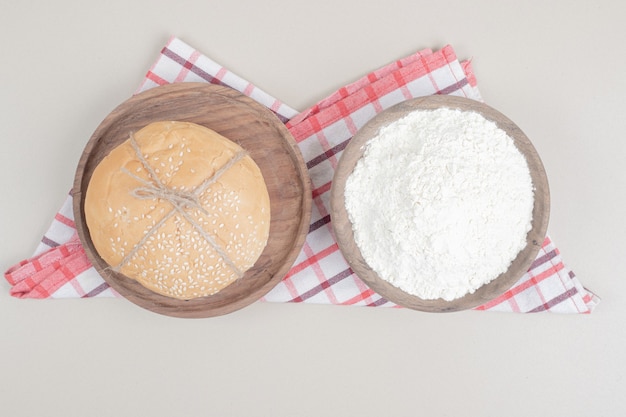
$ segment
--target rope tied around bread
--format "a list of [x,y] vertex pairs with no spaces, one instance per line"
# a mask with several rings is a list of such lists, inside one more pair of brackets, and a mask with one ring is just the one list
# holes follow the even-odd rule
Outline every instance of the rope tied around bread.
[[123,259],[119,264],[111,269],[117,272],[125,265],[160,227],[170,218],[178,213],[202,236],[240,279],[244,274],[234,263],[212,236],[208,234],[188,212],[187,209],[196,209],[205,214],[209,214],[201,204],[199,199],[200,195],[219,179],[224,173],[247,155],[244,149],[236,153],[221,167],[199,185],[188,191],[167,186],[161,180],[155,171],[145,158],[131,131],[129,135],[129,141],[137,157],[143,168],[148,174],[150,180],[143,179],[122,167],[122,171],[136,180],[143,185],[132,190],[130,194],[136,198],[144,200],[153,200],[157,199],[167,201],[172,205],[172,209],[165,214],[163,218],[152,227]]
[[167,187],[162,184],[155,184],[155,186],[149,186],[139,187],[133,190],[130,194],[135,198],[147,200],[154,199],[161,199],[170,202],[172,205],[183,208],[196,208],[202,210],[203,209],[198,200],[197,195],[181,190],[177,190]]

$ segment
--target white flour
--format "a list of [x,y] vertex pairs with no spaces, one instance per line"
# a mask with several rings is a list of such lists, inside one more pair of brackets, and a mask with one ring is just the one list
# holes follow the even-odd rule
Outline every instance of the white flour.
[[347,180],[345,192],[345,203],[358,245],[366,262],[383,279],[406,292],[424,299],[452,300],[473,292],[505,271],[526,243],[526,236],[531,227],[531,219],[534,199],[532,182],[526,161],[507,134],[478,113],[443,108],[431,111],[416,111],[384,128],[366,144],[366,151]]

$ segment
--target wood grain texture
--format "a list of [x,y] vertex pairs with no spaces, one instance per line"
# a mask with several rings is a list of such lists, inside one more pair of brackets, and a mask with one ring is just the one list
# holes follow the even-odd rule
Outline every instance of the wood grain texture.
[[[331,191],[331,215],[333,228],[341,251],[353,270],[369,287],[388,300],[402,306],[417,310],[431,312],[450,312],[473,308],[483,304],[501,295],[513,286],[529,268],[536,256],[546,235],[550,208],[550,198],[547,177],[541,160],[530,140],[515,123],[498,111],[480,102],[460,97],[437,95],[408,100],[392,107],[373,118],[356,134],[343,152],[334,175]],[[364,151],[366,142],[375,136],[381,128],[413,111],[435,109],[442,107],[478,112],[487,119],[493,121],[513,139],[515,145],[526,158],[534,187],[534,205],[532,215],[532,227],[527,236],[527,245],[516,257],[507,271],[489,283],[482,286],[473,293],[452,301],[446,301],[442,299],[427,300],[408,294],[380,278],[367,264],[354,240],[353,230],[345,206],[344,190],[346,182]]]
[[[108,115],[97,128],[88,142],[77,167],[73,190],[74,212],[77,230],[89,259],[108,284],[133,303],[156,313],[183,318],[201,318],[227,314],[253,303],[270,291],[287,273],[301,249],[308,231],[311,212],[311,189],[306,165],[292,136],[276,116],[264,106],[231,88],[203,83],[179,83],[157,87],[135,96],[121,104]],[[185,301],[163,296],[149,290],[130,278],[111,270],[106,262],[100,258],[91,241],[84,214],[84,196],[94,169],[112,149],[126,140],[131,132],[136,131],[150,123],[163,120],[187,121],[202,125],[214,130],[245,148],[261,170],[270,196],[271,222],[268,243],[255,265],[243,277],[214,295]]]

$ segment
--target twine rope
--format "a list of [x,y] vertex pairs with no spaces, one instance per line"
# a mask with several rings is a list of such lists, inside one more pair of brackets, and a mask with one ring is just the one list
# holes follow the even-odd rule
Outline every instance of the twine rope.
[[150,181],[140,177],[122,167],[122,171],[136,180],[143,185],[132,190],[130,194],[136,198],[146,200],[160,199],[168,202],[172,205],[172,209],[164,215],[162,219],[153,226],[121,261],[113,270],[119,272],[120,268],[129,262],[138,251],[163,224],[173,216],[178,213],[202,236],[239,278],[243,277],[243,272],[239,269],[212,236],[208,234],[186,210],[190,208],[197,209],[205,214],[209,214],[200,203],[199,196],[214,183],[230,168],[248,154],[243,150],[236,153],[221,167],[199,185],[189,191],[171,188],[164,184],[142,153],[132,133],[129,134],[129,142],[143,168],[149,175]]

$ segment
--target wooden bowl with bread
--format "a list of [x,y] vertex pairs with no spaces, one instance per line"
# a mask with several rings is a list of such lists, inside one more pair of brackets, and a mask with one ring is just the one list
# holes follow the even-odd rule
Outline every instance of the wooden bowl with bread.
[[177,83],[157,87],[132,97],[113,110],[96,129],[85,148],[77,168],[73,190],[76,227],[89,259],[108,284],[128,300],[150,311],[174,317],[203,318],[231,313],[260,299],[285,276],[300,251],[309,227],[311,204],[310,182],[305,164],[292,136],[275,114],[262,105],[231,88],[203,83]]

